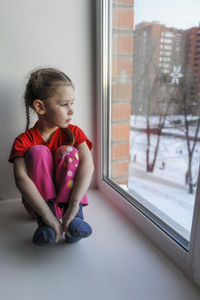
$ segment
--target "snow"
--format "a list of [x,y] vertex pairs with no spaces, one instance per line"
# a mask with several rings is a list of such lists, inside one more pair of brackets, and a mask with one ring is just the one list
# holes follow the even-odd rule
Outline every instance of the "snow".
[[[177,230],[181,226],[185,230],[187,239],[189,239],[189,235],[191,228],[193,213],[196,190],[196,184],[194,187],[194,194],[189,194],[189,189],[185,182],[188,163],[188,156],[186,140],[182,136],[180,138],[181,132],[178,128],[174,128],[174,120],[181,120],[183,125],[184,120],[184,116],[167,117],[165,132],[174,134],[174,136],[161,135],[160,145],[155,167],[154,172],[152,173],[146,172],[146,150],[147,138],[145,133],[135,130],[131,130],[130,139],[130,153],[129,180],[128,189],[134,191],[140,195],[159,210],[170,218],[174,220],[174,224],[178,223]],[[200,158],[200,143],[198,140],[193,155],[192,166],[193,184],[197,182]],[[139,128],[146,128],[146,118],[143,116],[132,116],[130,122],[132,127]],[[157,139],[156,135],[151,134],[150,157],[151,162]],[[158,117],[150,117],[150,123],[154,128],[158,121]],[[190,136],[194,135],[195,127],[190,126]],[[191,145],[194,143],[191,139]],[[163,167],[163,161],[164,163],[164,170]],[[198,135],[200,137],[200,131]]]
[[[162,212],[169,217],[168,219],[167,217],[163,220],[170,222],[170,218],[173,220],[185,229],[180,232],[181,234],[185,231],[185,236],[187,239],[191,230],[193,212],[194,204],[194,195],[189,194],[188,191],[179,189],[178,188],[170,187],[166,185],[157,183],[147,180],[130,176],[129,179],[129,188],[135,191],[150,202],[153,206]],[[169,224],[175,229],[179,232],[179,226],[173,226],[174,222]]]
[[[185,135],[184,116],[182,115],[176,115],[174,116],[167,116],[165,122],[165,126],[161,132],[166,133],[184,137]],[[146,129],[147,125],[146,117],[144,116],[137,116],[132,115],[131,118],[130,123],[131,127],[139,129]],[[157,128],[159,123],[159,117],[157,116],[152,116],[150,117],[149,118],[150,128]],[[194,126],[189,126],[189,136],[193,137],[194,135],[195,137],[195,131],[196,127]],[[195,116],[187,115],[187,120],[189,123],[198,119],[199,118]],[[200,129],[198,133],[198,138],[200,138]]]
[[[170,126],[174,128],[174,124],[179,124],[183,125],[184,123],[184,115],[170,115],[166,117],[165,126],[166,127]],[[130,121],[131,126],[137,127],[138,128],[146,128],[146,116],[138,115],[132,115]],[[149,118],[150,124],[154,125],[154,126],[158,124],[160,116],[150,116]],[[188,115],[187,116],[187,120],[189,121],[193,121],[198,120],[198,116]]]

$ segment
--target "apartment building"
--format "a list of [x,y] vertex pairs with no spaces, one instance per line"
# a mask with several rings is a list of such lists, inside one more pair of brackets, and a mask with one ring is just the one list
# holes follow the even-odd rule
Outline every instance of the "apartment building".
[[133,70],[133,88],[132,113],[146,114],[147,113],[151,115],[156,114],[164,114],[168,113],[175,114],[180,113],[181,107],[180,103],[181,91],[179,84],[181,80],[172,84],[172,78],[170,74],[174,72],[174,66],[179,69],[182,77],[184,72],[185,65],[184,61],[185,57],[185,34],[184,30],[168,27],[156,21],[152,22],[143,22],[135,26],[134,37]]

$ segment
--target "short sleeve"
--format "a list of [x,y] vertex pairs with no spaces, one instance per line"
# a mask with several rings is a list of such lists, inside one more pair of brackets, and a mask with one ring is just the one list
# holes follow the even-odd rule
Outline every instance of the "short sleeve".
[[30,146],[28,142],[24,140],[23,139],[20,135],[19,137],[18,137],[14,140],[10,154],[8,161],[12,163],[13,163],[14,159],[17,157],[23,157],[28,149],[30,148]]
[[93,144],[88,138],[81,128],[80,129],[77,125],[73,133],[75,138],[75,146],[77,146],[84,142],[86,142],[89,149],[90,150],[92,149],[93,145]]

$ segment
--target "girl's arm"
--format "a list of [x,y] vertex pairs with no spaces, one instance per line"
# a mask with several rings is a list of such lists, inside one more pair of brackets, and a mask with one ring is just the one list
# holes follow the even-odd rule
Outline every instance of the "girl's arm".
[[56,234],[56,242],[58,242],[62,235],[62,226],[58,219],[54,216],[51,210],[42,197],[34,183],[30,178],[28,174],[25,162],[23,157],[17,157],[14,161],[14,173],[15,183],[17,187],[21,193],[23,197],[34,210],[41,216],[44,223],[48,225],[53,229],[55,230]]
[[79,157],[80,163],[76,174],[76,178],[73,187],[72,192],[70,198],[69,205],[63,217],[63,224],[64,230],[68,235],[68,227],[71,221],[73,220],[77,213],[79,209],[79,204],[83,198],[88,189],[92,176],[94,170],[94,166],[92,156],[90,151],[85,141],[84,143],[80,144],[77,148],[79,152]]

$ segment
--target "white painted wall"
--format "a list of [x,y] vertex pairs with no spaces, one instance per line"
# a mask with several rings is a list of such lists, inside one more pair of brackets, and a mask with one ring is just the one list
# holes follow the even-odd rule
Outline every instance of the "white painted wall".
[[[94,23],[95,25],[94,15],[95,9],[93,0],[26,0],[0,0],[0,39],[1,43],[0,52],[0,133],[1,137],[0,160],[0,199],[6,199],[19,197],[20,195],[14,183],[12,168],[12,164],[8,163],[8,159],[11,147],[14,139],[19,133],[24,132],[26,123],[23,96],[27,75],[33,68],[40,67],[53,66],[61,69],[71,78],[75,85],[76,90],[75,95],[76,99],[74,119],[72,123],[81,127],[90,139],[94,142],[94,125],[93,127],[95,102],[94,95],[95,76],[94,61],[95,34]],[[35,123],[36,117],[32,116],[31,127]],[[94,177],[90,187],[95,187]]]

